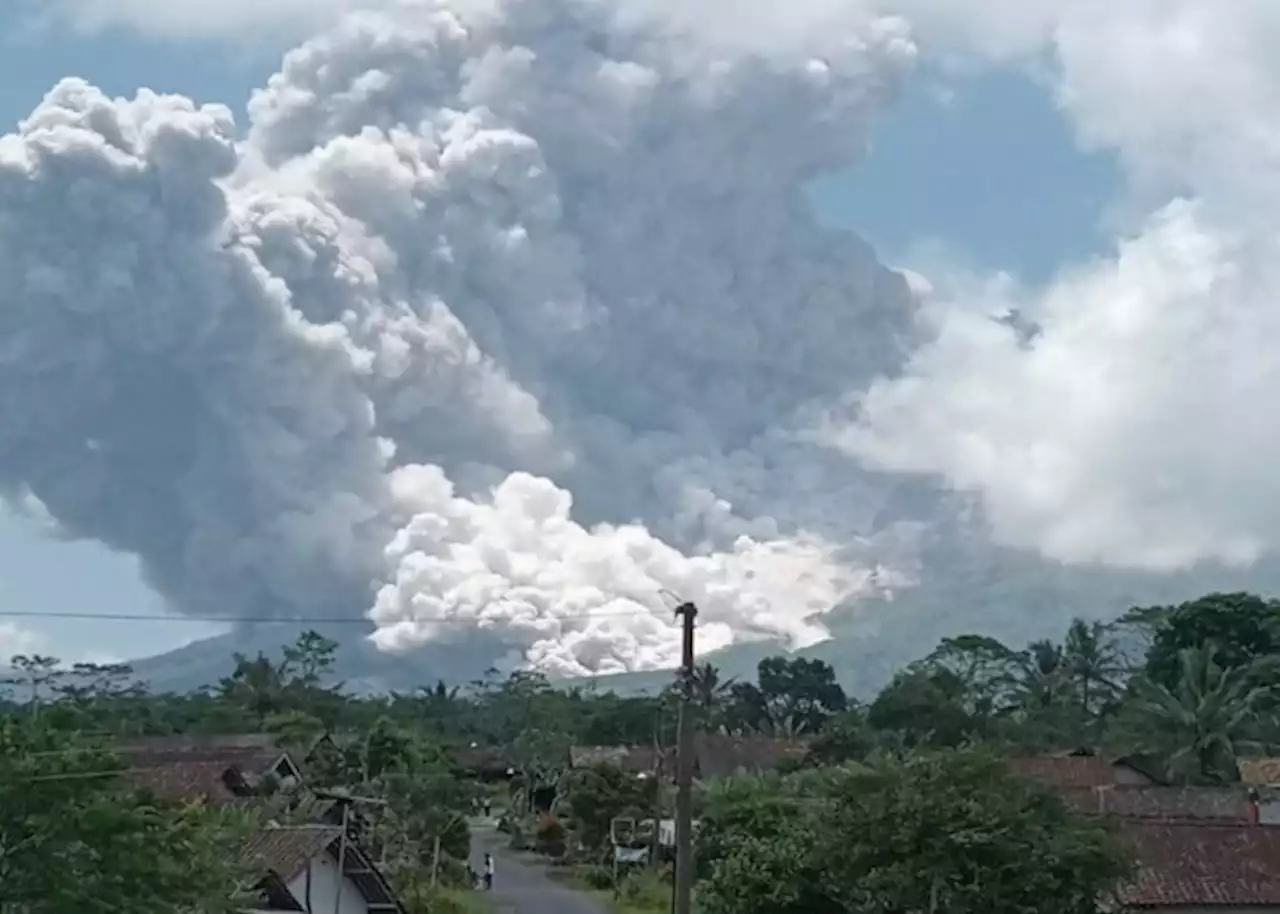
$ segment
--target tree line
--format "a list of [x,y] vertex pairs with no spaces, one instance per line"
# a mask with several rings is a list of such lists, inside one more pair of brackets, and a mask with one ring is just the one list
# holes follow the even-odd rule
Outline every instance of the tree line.
[[[1135,609],[1114,623],[1076,619],[1061,636],[1015,648],[980,633],[947,638],[864,702],[845,693],[828,663],[794,656],[765,658],[752,681],[727,679],[711,664],[699,664],[687,685],[703,731],[792,742],[807,748],[782,771],[706,781],[699,792],[699,905],[708,914],[928,911],[1080,911],[1129,872],[1125,851],[1105,824],[1082,816],[1039,788],[1010,779],[1004,757],[1070,749],[1140,757],[1173,784],[1224,784],[1239,779],[1238,760],[1280,745],[1275,686],[1280,675],[1280,602],[1246,594],[1216,594],[1179,605]],[[170,805],[131,788],[116,740],[150,735],[268,733],[303,753],[327,745],[309,764],[307,776],[382,796],[387,804],[367,825],[402,890],[423,911],[447,910],[428,873],[437,839],[445,854],[439,881],[460,884],[470,838],[466,822],[483,788],[460,758],[488,751],[511,774],[501,802],[532,831],[552,836],[550,847],[597,864],[610,847],[609,822],[622,815],[644,818],[663,808],[665,784],[605,765],[582,772],[568,769],[571,746],[672,746],[679,689],[625,696],[589,684],[562,689],[535,672],[494,673],[467,684],[431,683],[409,694],[352,695],[332,675],[338,645],[310,631],[276,656],[234,656],[226,678],[189,694],[151,694],[124,665],[63,665],[49,656],[15,656],[0,713],[0,910],[54,914],[117,899],[120,907],[222,914],[252,881],[230,851],[259,823],[250,814]],[[282,822],[294,811],[267,783],[262,808]]]

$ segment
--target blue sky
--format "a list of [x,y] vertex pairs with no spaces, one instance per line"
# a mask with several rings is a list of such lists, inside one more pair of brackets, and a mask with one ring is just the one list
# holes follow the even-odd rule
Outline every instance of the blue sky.
[[[1059,265],[1097,252],[1104,236],[1097,229],[1120,181],[1115,164],[1107,158],[1080,152],[1048,92],[1019,73],[994,71],[949,83],[949,94],[939,93],[927,77],[919,79],[877,134],[871,158],[850,173],[831,177],[815,189],[815,204],[825,220],[855,229],[874,243],[888,262],[900,265],[921,242],[939,243],[976,270],[1005,269],[1033,283],[1047,279]],[[143,42],[126,35],[83,37],[64,34],[11,37],[0,56],[0,121],[8,132],[61,76],[81,76],[115,94],[132,94],[140,85],[227,104],[240,113],[253,86],[260,85],[274,66],[270,58],[234,54],[225,47]],[[91,544],[54,542],[27,520],[0,516],[0,609],[38,613],[59,611],[164,614],[160,601],[142,584],[134,561]],[[42,650],[68,658],[128,657],[152,654],[214,631],[210,626],[188,622],[94,622],[26,618],[14,621],[42,636]],[[0,14],[0,34],[13,34],[12,12]]]

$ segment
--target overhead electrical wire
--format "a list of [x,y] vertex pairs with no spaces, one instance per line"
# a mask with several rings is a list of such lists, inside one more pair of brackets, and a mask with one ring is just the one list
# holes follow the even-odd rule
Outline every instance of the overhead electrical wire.
[[[342,624],[373,626],[373,621],[365,617],[308,617],[304,616],[284,617],[250,616],[160,616],[137,613],[97,613],[77,611],[0,610],[0,618],[54,619],[156,622],[184,622],[214,624],[309,624],[337,625]],[[660,617],[666,613],[637,610],[612,610],[606,611],[548,616],[547,620],[586,620],[600,618],[650,616]],[[512,617],[505,616],[500,619],[488,620],[483,615],[463,617],[413,617],[412,622],[445,625],[454,624],[472,626],[489,621],[510,621]],[[676,625],[673,614],[671,624]]]

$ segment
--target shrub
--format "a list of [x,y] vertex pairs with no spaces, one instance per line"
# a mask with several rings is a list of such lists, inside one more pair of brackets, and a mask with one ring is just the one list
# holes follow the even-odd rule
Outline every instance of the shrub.
[[563,857],[566,847],[566,831],[564,827],[554,815],[547,814],[541,817],[536,824],[534,830],[535,846],[539,853],[555,857]]
[[614,876],[611,869],[602,865],[595,865],[582,868],[579,875],[582,882],[589,888],[596,890],[612,890],[614,886]]

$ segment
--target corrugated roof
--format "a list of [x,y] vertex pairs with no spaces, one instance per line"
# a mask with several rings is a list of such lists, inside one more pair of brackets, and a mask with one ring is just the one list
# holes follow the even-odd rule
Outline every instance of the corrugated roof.
[[1122,822],[1122,831],[1133,843],[1137,853],[1138,872],[1133,881],[1119,892],[1119,901],[1129,908],[1280,906],[1280,828],[1255,825],[1130,820]]
[[243,856],[245,862],[274,874],[286,883],[303,869],[307,863],[340,838],[342,831],[340,827],[325,825],[311,825],[299,827],[275,827],[262,829],[246,843]]

